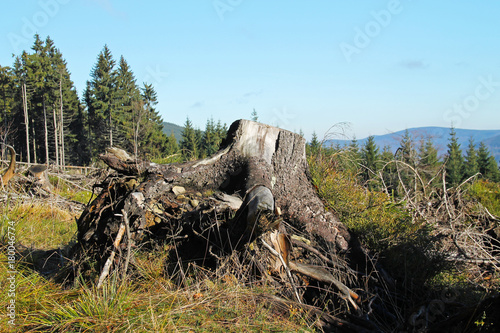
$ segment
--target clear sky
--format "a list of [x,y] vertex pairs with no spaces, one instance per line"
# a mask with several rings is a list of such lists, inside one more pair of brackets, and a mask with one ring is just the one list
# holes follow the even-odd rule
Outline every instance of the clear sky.
[[155,1],[71,0],[41,0],[37,1],[4,1],[0,8],[0,65],[13,65],[12,53],[17,55],[33,46],[33,33],[51,37],[66,60],[80,96],[100,51],[106,43],[117,61],[122,54],[135,73],[138,83],[153,83],[159,98],[158,108],[164,120],[182,125],[188,115],[195,125],[203,129],[209,116],[229,124],[236,119],[249,118],[254,108],[262,122],[296,131],[302,130],[308,140],[314,130],[321,138],[331,126],[343,122],[351,123],[349,134],[360,138],[419,126],[438,126],[474,129],[500,129],[500,1],[404,0],[377,1],[301,0],[173,0]]

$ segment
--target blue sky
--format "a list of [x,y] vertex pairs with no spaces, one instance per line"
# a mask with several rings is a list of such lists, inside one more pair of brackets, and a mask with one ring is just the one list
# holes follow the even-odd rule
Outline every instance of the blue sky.
[[188,115],[195,125],[204,128],[206,120],[211,117],[229,124],[235,119],[249,118],[254,108],[262,122],[296,131],[302,130],[308,140],[314,130],[321,138],[330,127],[339,123],[350,123],[348,134],[359,138],[420,126],[452,126],[471,129],[500,129],[500,25],[498,21],[500,2],[397,0],[384,1],[294,0],[175,0],[153,1],[71,0],[42,0],[38,1],[9,1],[2,4],[0,24],[0,66],[13,65],[12,55],[31,48],[34,32],[51,37],[66,59],[77,89],[81,95],[100,51],[106,43],[117,61],[122,54],[133,70],[139,83],[145,81],[154,85],[159,97],[158,108],[165,121],[183,124]]

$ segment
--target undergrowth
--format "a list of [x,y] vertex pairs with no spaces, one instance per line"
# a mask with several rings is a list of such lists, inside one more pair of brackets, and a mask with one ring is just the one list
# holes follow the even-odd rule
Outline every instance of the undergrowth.
[[[14,326],[9,323],[10,318],[2,315],[0,322],[0,332],[209,332],[314,332],[312,320],[302,311],[273,302],[268,296],[275,293],[273,288],[257,281],[253,284],[244,284],[229,276],[218,276],[214,273],[192,265],[186,267],[184,280],[175,282],[165,268],[169,251],[143,252],[137,250],[129,279],[120,279],[114,275],[110,276],[100,289],[78,277],[75,284],[69,287],[51,281],[50,276],[38,271],[33,261],[50,261],[54,252],[49,249],[70,247],[76,232],[75,214],[48,202],[17,202],[13,199],[0,207],[0,289],[7,291],[10,285],[11,271],[6,253],[8,244],[7,229],[10,221],[14,227],[16,252],[15,263],[15,294],[16,315]],[[66,198],[73,198],[80,189],[60,184],[56,190],[66,192]],[[1,292],[0,300],[1,304],[8,304],[12,299],[7,292]]]

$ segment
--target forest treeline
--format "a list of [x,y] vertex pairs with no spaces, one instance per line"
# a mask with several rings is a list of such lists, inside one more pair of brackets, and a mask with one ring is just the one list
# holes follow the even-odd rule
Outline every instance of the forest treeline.
[[444,183],[449,187],[455,187],[471,178],[481,178],[488,181],[500,182],[500,173],[497,162],[483,142],[476,143],[473,138],[469,139],[468,146],[463,149],[459,143],[455,130],[451,127],[449,136],[446,154],[438,157],[438,152],[431,137],[415,140],[407,129],[400,140],[400,144],[395,154],[390,146],[380,147],[375,143],[374,135],[369,137],[361,147],[354,138],[349,145],[342,147],[338,144],[331,147],[325,148],[314,133],[311,141],[308,146],[309,153],[315,154],[321,149],[324,154],[335,156],[342,154],[342,158],[334,158],[339,168],[355,175],[360,182],[372,190],[380,190],[398,197],[404,197],[406,191],[434,185],[437,187],[442,186],[444,176]]
[[152,84],[146,83],[138,84],[133,72],[123,56],[116,62],[109,48],[105,45],[99,54],[96,62],[92,69],[81,99],[79,97],[62,54],[49,36],[44,40],[36,34],[30,51],[24,51],[15,57],[13,66],[0,66],[0,142],[14,146],[19,160],[32,163],[49,163],[57,165],[88,165],[97,160],[99,155],[104,152],[106,147],[113,146],[123,148],[138,157],[150,159],[176,155],[185,160],[206,156],[215,152],[226,132],[226,125],[211,119],[207,120],[205,132],[193,127],[191,121],[187,118],[181,142],[177,143],[174,134],[166,135],[163,131],[163,120],[156,108],[157,102],[157,94]]

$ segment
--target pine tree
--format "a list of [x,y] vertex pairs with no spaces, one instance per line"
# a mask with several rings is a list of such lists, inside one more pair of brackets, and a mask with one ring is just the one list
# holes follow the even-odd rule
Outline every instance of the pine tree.
[[[158,156],[162,154],[171,140],[167,137],[163,131],[163,119],[155,108],[157,104],[157,94],[152,85],[144,83],[141,89],[142,102],[144,109],[144,114],[142,124],[142,133],[140,133],[139,137],[142,147],[143,154],[148,154],[152,156]],[[177,150],[177,142],[174,137],[171,143],[173,152],[167,154],[169,155],[174,154]]]
[[215,127],[215,132],[218,138],[219,142],[219,147],[221,143],[222,145],[223,140],[225,140],[227,135],[227,125],[224,123],[223,125],[219,119]]
[[434,178],[432,185],[438,185],[441,179],[435,178],[438,171],[440,164],[438,157],[438,152],[433,143],[432,139],[429,137],[424,141],[422,141],[419,148],[418,157],[418,169],[421,179],[427,184],[430,180]]
[[465,157],[464,168],[464,177],[467,178],[473,176],[479,172],[479,168],[478,159],[477,153],[474,141],[475,140],[471,137],[469,140],[469,142]]
[[478,167],[479,171],[485,179],[492,181],[500,181],[500,174],[497,163],[494,157],[490,153],[486,145],[482,141],[479,146],[478,153]]
[[214,154],[219,148],[221,140],[216,131],[216,126],[212,117],[207,121],[206,125],[202,140],[202,148],[206,156],[210,156]]
[[446,182],[449,187],[456,186],[459,184],[463,177],[463,159],[462,154],[454,128],[451,128],[446,159],[445,160],[446,166],[445,164],[446,176]]
[[68,161],[72,162],[79,159],[80,150],[74,148],[78,134],[84,126],[77,116],[80,111],[80,102],[61,52],[56,48],[53,41],[48,37],[43,41],[39,35],[35,35],[35,40],[32,47],[33,53],[24,52],[16,58],[14,65],[14,88],[16,96],[23,96],[22,101],[14,104],[15,111],[12,118],[17,126],[18,137],[16,145],[21,156],[31,161],[31,154],[34,161],[48,163],[52,159],[56,164],[63,165]]
[[197,127],[194,131],[195,131],[195,138],[197,146],[196,145],[196,150],[197,154],[195,158],[204,158],[206,157],[206,153],[203,149],[203,133],[201,129]]
[[311,140],[308,146],[309,148],[309,153],[313,155],[317,154],[320,148],[320,144],[321,145],[318,139],[317,135],[315,131],[313,131]]
[[184,125],[184,128],[181,135],[182,137],[180,143],[180,147],[182,155],[185,160],[195,160],[198,156],[198,144],[196,136],[196,132],[188,116]]
[[144,119],[145,111],[143,107],[141,95],[133,73],[130,67],[122,55],[116,72],[116,85],[114,107],[112,119],[111,123],[112,127],[110,130],[113,136],[113,144],[118,145],[128,151],[134,151],[134,155],[138,155],[138,149],[140,145],[139,131],[143,128],[144,123],[148,121]]
[[399,162],[395,164],[398,175],[398,185],[396,189],[396,196],[406,196],[408,192],[417,190],[417,176],[414,170],[417,164],[417,153],[415,149],[414,141],[408,129],[406,129],[400,141],[400,145],[395,155],[395,159]]
[[14,93],[14,76],[11,67],[4,67],[0,65],[0,142],[4,143],[4,144],[8,143],[12,145],[13,138],[10,137],[14,130],[14,126],[13,119],[15,104]]
[[251,120],[256,122],[258,121],[258,117],[257,113],[255,109],[254,108],[251,114]]
[[400,146],[397,152],[397,158],[403,162],[413,167],[416,165],[417,155],[415,148],[414,142],[408,129],[406,129],[400,141]]
[[377,162],[378,158],[379,148],[376,144],[373,136],[369,136],[367,140],[363,146],[361,150],[361,160],[362,168],[361,175],[364,182],[365,182],[373,178],[373,174],[378,172],[378,164]]
[[115,104],[117,100],[116,85],[117,85],[116,74],[114,70],[115,62],[107,45],[106,44],[98,56],[97,61],[91,72],[91,81],[87,83],[87,87],[84,94],[89,117],[89,142],[91,142],[91,157],[95,158],[104,151],[106,146],[113,146],[113,131],[117,131],[114,123],[114,119],[116,108]]
[[360,156],[360,151],[358,142],[356,138],[357,137],[354,137],[346,148],[346,153],[345,155],[347,158],[344,163],[344,168],[350,171],[355,174],[358,174],[359,170]]
[[388,193],[394,196],[397,189],[398,181],[397,168],[394,162],[394,156],[389,145],[384,146],[381,155],[380,153],[380,158],[382,170],[382,177],[383,181]]
[[429,136],[421,145],[419,149],[418,157],[419,161],[419,165],[425,168],[429,168],[433,169],[439,165],[438,152],[434,145],[432,140]]
[[173,155],[177,153],[179,149],[177,141],[173,131],[172,131],[169,137],[168,137],[165,149],[168,156]]

